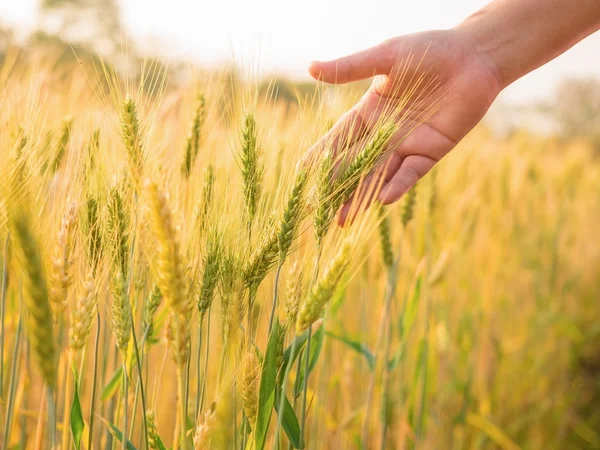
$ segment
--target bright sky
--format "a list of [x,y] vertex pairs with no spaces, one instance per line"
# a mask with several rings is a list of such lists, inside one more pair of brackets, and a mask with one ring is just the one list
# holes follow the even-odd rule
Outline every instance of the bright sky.
[[[159,43],[163,53],[194,58],[200,62],[234,61],[246,68],[259,68],[268,72],[275,71],[305,78],[307,64],[313,59],[329,59],[364,48],[392,36],[430,29],[451,27],[486,4],[488,0],[344,0],[213,0],[117,0],[121,5],[124,23],[130,33],[142,43]],[[600,33],[597,33],[556,60],[512,85],[502,94],[505,100],[521,101],[540,98],[550,94],[555,83],[563,76],[594,74],[600,76]],[[31,26],[35,19],[36,0],[0,0],[0,23]]]

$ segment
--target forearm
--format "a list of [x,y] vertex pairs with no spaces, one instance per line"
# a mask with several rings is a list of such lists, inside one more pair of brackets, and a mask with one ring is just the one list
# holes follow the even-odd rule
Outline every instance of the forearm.
[[600,0],[496,0],[467,19],[456,28],[469,34],[475,41],[481,51],[493,61],[501,86],[505,87],[524,75],[553,59],[587,36],[600,29]]

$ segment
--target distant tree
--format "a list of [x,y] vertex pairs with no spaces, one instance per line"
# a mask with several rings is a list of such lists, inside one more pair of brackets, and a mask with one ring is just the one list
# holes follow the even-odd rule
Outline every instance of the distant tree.
[[591,140],[600,151],[600,79],[589,77],[590,78],[567,79],[560,83],[556,92],[550,113],[557,122],[563,135],[568,138],[577,137],[585,137]]
[[43,34],[55,34],[66,41],[89,45],[96,51],[107,54],[112,53],[121,45],[125,45],[128,40],[122,26],[120,11],[117,0],[40,0],[41,22],[40,27]]

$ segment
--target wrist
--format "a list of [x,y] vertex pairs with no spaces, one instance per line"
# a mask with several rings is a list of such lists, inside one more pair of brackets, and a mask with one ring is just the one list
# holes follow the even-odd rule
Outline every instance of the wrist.
[[485,23],[485,17],[483,17],[483,11],[480,11],[465,20],[454,28],[454,31],[461,35],[464,39],[472,44],[476,55],[489,70],[496,81],[500,91],[509,85],[512,81],[507,81],[507,75],[503,69],[501,54],[498,50],[504,43],[493,33],[488,33],[489,25]]
[[470,38],[474,42],[476,50],[496,71],[501,89],[556,57],[586,37],[600,29],[600,0],[566,0],[551,2],[544,0],[496,0],[469,17],[454,29]]

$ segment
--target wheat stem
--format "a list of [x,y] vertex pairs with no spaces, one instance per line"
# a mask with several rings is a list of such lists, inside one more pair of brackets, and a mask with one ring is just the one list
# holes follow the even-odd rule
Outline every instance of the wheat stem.
[[200,414],[202,413],[205,394],[206,385],[208,369],[209,360],[210,342],[210,335],[211,313],[211,308],[209,307],[207,315],[207,323],[206,340],[205,359],[205,363],[202,380],[202,387],[200,399]]
[[123,415],[122,450],[127,450],[127,441],[128,411],[128,382],[127,365],[125,359],[122,365],[123,385]]
[[300,437],[300,447],[305,448],[306,416],[307,396],[310,359],[310,351],[312,332],[312,324],[308,326],[308,335],[305,354],[304,379],[302,404],[301,414]]
[[56,405],[54,399],[54,389],[49,386],[47,388],[47,404],[48,422],[49,438],[50,448],[52,449],[56,448]]
[[202,387],[201,378],[201,355],[203,332],[204,317],[201,316],[199,325],[198,334],[198,344],[196,358],[197,356],[196,377],[196,395],[195,402],[196,406],[195,408],[194,423],[198,423],[200,411],[200,407],[201,385]]
[[282,264],[279,264],[276,272],[274,286],[273,298],[271,311],[270,315],[268,332],[270,333],[272,329],[274,317],[275,317],[276,309],[278,294],[278,287],[280,274],[281,272]]
[[18,377],[18,372],[20,365],[20,361],[19,357],[21,345],[22,323],[22,315],[19,315],[19,319],[16,331],[15,342],[14,341],[11,369],[11,375],[8,396],[8,402],[5,411],[6,412],[5,419],[3,444],[1,448],[8,448],[8,444],[10,440],[11,429],[13,416],[14,400]]
[[88,444],[87,448],[90,449],[92,448],[93,439],[94,423],[95,414],[94,412],[95,408],[95,404],[97,389],[97,377],[98,363],[99,343],[101,331],[101,322],[100,313],[98,312],[96,313],[97,323],[97,328],[94,346],[94,361],[93,365],[90,407],[89,420],[88,418],[89,425],[88,440]]
[[[147,418],[145,413],[146,409],[146,404],[145,391],[144,384],[142,376],[142,360],[140,356],[135,330],[135,326],[133,316],[130,309],[131,330],[133,330],[132,335],[135,359],[138,372],[138,382],[136,386],[136,400],[137,398],[137,389],[139,385],[143,414],[143,431],[145,435],[145,446],[146,450],[148,450],[149,441],[148,436],[148,429]],[[134,419],[135,417],[135,407],[134,409]],[[135,423],[135,419],[131,421]],[[142,346],[144,345],[142,341]],[[134,423],[132,423],[133,427]]]
[[4,246],[3,257],[2,289],[0,296],[0,306],[1,310],[0,315],[0,400],[4,401],[4,393],[3,389],[4,383],[4,350],[5,328],[5,318],[6,298],[8,286],[8,253],[10,238],[10,231],[7,235]]
[[178,389],[180,416],[181,437],[180,448],[182,450],[187,450],[187,427],[186,408],[184,404],[185,400],[185,377],[182,365],[179,363],[177,370],[177,379]]
[[65,363],[66,368],[64,394],[63,416],[62,427],[62,447],[60,447],[65,449],[69,447],[69,434],[70,428],[68,425],[70,421],[70,408],[69,395],[72,388],[72,374],[71,365],[69,359],[70,359],[67,355]]

